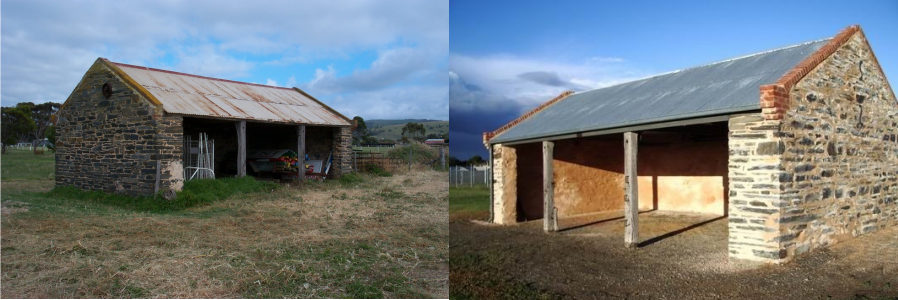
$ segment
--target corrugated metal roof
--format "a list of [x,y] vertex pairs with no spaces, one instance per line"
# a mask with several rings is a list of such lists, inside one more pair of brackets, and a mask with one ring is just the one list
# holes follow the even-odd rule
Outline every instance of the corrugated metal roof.
[[604,88],[576,93],[548,107],[491,139],[490,144],[581,132],[731,113],[760,109],[760,85],[774,83],[788,71],[826,43],[825,39],[736,58],[693,68],[668,73]]
[[226,80],[118,63],[110,62],[141,86],[161,102],[165,111],[169,113],[223,118],[304,124],[347,126],[352,125],[346,118],[315,99],[293,89]]

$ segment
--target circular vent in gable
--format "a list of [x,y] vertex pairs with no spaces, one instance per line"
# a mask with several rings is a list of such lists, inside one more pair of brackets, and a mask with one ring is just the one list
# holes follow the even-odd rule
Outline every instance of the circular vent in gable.
[[102,87],[102,93],[104,97],[108,99],[112,94],[112,90],[111,87],[108,82],[106,83],[104,83]]

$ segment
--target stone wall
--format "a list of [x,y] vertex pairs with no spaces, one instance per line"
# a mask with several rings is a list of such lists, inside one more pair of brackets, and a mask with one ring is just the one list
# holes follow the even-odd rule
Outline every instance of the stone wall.
[[786,257],[780,250],[779,222],[784,203],[780,200],[780,191],[781,181],[791,180],[791,174],[783,171],[781,154],[786,149],[780,140],[779,128],[780,120],[767,120],[759,113],[731,116],[729,120],[729,161],[728,165],[729,187],[728,221],[729,237],[729,257],[738,259],[779,262]]
[[781,189],[785,208],[780,219],[782,247],[790,257],[855,236],[872,232],[885,227],[898,225],[898,128],[898,104],[862,34],[858,32],[793,87],[790,92],[789,108],[782,121],[782,140],[786,150],[783,156],[783,170],[790,176],[782,184]]
[[730,203],[729,220],[730,258],[783,262],[817,248],[827,246],[842,240],[898,224],[898,111],[898,104],[861,31],[845,37],[845,42],[811,70],[786,92],[779,85],[761,87],[762,108],[772,96],[781,108],[766,108],[764,113],[730,117]]
[[337,177],[352,172],[352,148],[351,127],[337,127],[332,129],[333,130],[334,150],[334,158],[332,166],[334,169],[332,174]]
[[[154,190],[157,160],[171,156],[180,161],[177,129],[180,118],[163,115],[161,109],[132,89],[103,62],[97,61],[88,71],[58,114],[56,166],[56,186],[73,186],[86,190],[98,190],[135,195],[153,194]],[[163,164],[164,176],[163,186],[170,185],[179,186],[178,172],[168,164]],[[113,92],[110,98],[104,97],[101,90],[104,83],[109,83]]]
[[157,129],[155,139],[156,147],[161,166],[160,179],[160,190],[170,188],[178,191],[182,189],[184,180],[183,157],[184,152],[183,145],[183,117],[179,115],[175,115],[164,113],[154,115]]
[[493,210],[492,222],[498,224],[512,224],[516,222],[517,214],[517,191],[516,149],[498,144],[497,144],[492,147],[493,172],[492,185]]

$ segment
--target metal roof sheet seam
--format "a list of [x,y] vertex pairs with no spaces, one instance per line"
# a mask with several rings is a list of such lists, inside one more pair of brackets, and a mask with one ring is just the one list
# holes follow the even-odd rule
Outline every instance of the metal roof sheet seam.
[[309,95],[296,89],[263,85],[201,76],[119,63],[110,62],[143,88],[162,104],[162,109],[168,113],[234,119],[241,119],[282,123],[327,125],[334,126],[351,126],[350,122],[346,117]]
[[703,65],[665,73],[607,87],[575,93],[524,120],[490,139],[490,143],[498,143],[580,132],[667,121],[678,119],[741,112],[760,109],[760,86],[775,81],[831,39],[827,38],[738,57]]

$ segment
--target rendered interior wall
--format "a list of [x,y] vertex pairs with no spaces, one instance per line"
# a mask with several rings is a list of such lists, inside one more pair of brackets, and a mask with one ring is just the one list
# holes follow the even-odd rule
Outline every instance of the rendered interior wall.
[[780,223],[782,233],[781,246],[789,257],[851,237],[872,232],[888,226],[898,225],[898,112],[898,104],[861,33],[855,33],[847,42],[800,81],[790,92],[790,110],[786,113],[782,122],[782,135],[786,150],[783,156],[783,168],[789,175],[782,187],[783,200],[788,208],[783,211]]
[[[86,190],[98,190],[135,195],[145,195],[154,193],[157,160],[162,159],[157,146],[166,142],[157,140],[158,135],[165,134],[165,125],[176,125],[177,119],[162,120],[162,113],[160,109],[132,89],[119,77],[103,63],[98,61],[86,73],[62,109],[58,112],[56,166],[56,186],[72,186]],[[108,99],[100,92],[104,83],[110,83],[112,94]],[[177,135],[176,128],[169,135]],[[160,120],[163,124],[163,128],[158,127]],[[168,147],[165,151],[174,151]]]
[[[720,215],[725,214],[728,149],[724,132],[697,140],[685,134],[648,132],[641,135],[638,154],[639,202],[640,210],[656,209],[669,211],[692,212]],[[555,202],[560,217],[593,212],[623,209],[624,186],[623,166],[623,140],[616,135],[610,139],[574,139],[557,141],[554,154]]]
[[725,132],[720,132],[720,136],[713,136],[696,140],[692,138],[675,135],[665,136],[654,136],[646,133],[640,143],[638,162],[640,208],[644,209],[643,203],[648,204],[647,208],[652,208],[656,204],[658,210],[702,213],[720,215],[726,215],[727,188],[728,176],[727,172],[728,150]]
[[[688,128],[682,132],[646,133],[640,143],[638,167],[640,186],[640,210],[654,209],[722,215],[726,214],[728,151],[725,134],[726,126],[721,124],[699,138],[688,134]],[[623,143],[621,137],[616,135],[608,137],[560,140],[555,142],[554,161],[555,204],[560,217],[597,212],[622,209],[624,189],[623,180]],[[494,167],[502,171],[494,171],[495,180],[499,181],[513,173],[515,174],[516,216],[517,221],[535,220],[543,218],[542,151],[539,142],[506,147],[514,149],[514,163],[510,165],[506,155],[494,150]],[[502,192],[507,195],[512,193],[507,185],[503,185]],[[505,200],[499,197],[494,203]]]

